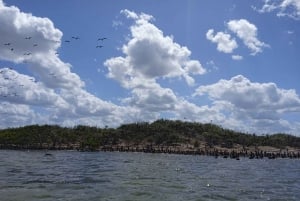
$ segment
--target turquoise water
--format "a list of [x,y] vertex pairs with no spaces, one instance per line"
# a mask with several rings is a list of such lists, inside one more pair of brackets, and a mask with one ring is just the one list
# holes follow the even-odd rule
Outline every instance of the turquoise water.
[[85,200],[90,201],[114,200],[123,201],[161,200],[159,201],[215,200],[300,200],[300,159],[253,160],[242,157],[240,161],[235,160],[202,156],[190,156],[161,154],[101,152],[51,151],[51,156],[46,156],[44,151],[12,151],[0,150],[0,201],[33,201],[37,200],[50,201],[54,200],[73,201]]

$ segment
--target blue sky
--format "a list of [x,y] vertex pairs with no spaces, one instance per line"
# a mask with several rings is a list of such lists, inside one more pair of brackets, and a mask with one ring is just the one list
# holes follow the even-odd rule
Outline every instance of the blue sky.
[[[51,0],[38,1],[0,0],[0,100],[0,128],[21,126],[31,124],[56,124],[67,126],[82,124],[102,127],[107,125],[114,127],[124,123],[130,123],[140,121],[153,121],[160,118],[176,119],[206,123],[211,121],[226,128],[261,134],[281,132],[300,135],[300,87],[299,83],[300,51],[300,4],[300,0],[222,1],[198,1],[194,0],[186,1],[121,1],[114,3],[107,1],[91,0],[87,2],[76,0],[55,1]],[[98,38],[107,38],[102,41]]]

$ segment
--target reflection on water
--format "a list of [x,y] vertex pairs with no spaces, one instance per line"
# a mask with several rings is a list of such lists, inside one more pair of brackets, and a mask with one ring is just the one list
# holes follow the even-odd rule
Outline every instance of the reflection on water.
[[41,200],[45,201],[60,200],[87,200],[91,201],[106,200],[126,200],[130,201],[137,200],[183,200],[299,200],[300,196],[299,190],[300,186],[300,160],[283,159],[269,160],[251,160],[243,157],[240,161],[227,159],[202,156],[191,156],[160,154],[130,153],[85,152],[67,151],[53,151],[46,155],[41,151],[12,151],[0,150],[0,200],[7,201],[24,201]]

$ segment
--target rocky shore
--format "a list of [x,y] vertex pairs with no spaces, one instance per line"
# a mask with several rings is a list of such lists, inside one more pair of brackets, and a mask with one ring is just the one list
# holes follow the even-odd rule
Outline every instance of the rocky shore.
[[237,146],[231,149],[219,147],[210,148],[208,147],[200,147],[196,148],[191,145],[167,146],[139,145],[123,145],[105,146],[101,146],[96,149],[92,149],[88,147],[80,147],[79,144],[73,144],[71,145],[63,145],[58,147],[40,146],[34,146],[28,147],[13,145],[0,145],[0,149],[15,150],[74,150],[84,152],[93,152],[97,151],[102,152],[137,152],[157,154],[171,154],[188,155],[192,155],[209,156],[217,158],[227,158],[239,160],[242,156],[243,158],[256,159],[262,159],[266,158],[270,159],[285,158],[296,159],[300,159],[300,150],[291,147],[284,149],[285,150],[272,147],[266,147],[262,146],[258,147],[250,147],[244,148]]
[[[261,159],[266,158],[270,159],[283,158],[300,159],[300,150],[280,150],[273,148],[269,151],[262,147],[259,149],[254,150],[252,149],[245,150],[235,149],[213,148],[177,148],[166,146],[153,147],[147,146],[148,147],[132,146],[105,146],[107,147],[102,147],[97,151],[112,152],[132,152],[155,153],[175,154],[186,155],[194,155],[211,156],[216,158],[220,157],[223,158],[240,159],[240,157],[246,157],[250,159]],[[83,151],[85,150],[80,150]]]

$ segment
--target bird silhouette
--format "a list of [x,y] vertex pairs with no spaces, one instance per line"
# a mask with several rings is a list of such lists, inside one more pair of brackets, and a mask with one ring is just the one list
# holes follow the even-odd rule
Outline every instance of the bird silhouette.
[[30,40],[32,37],[26,37],[24,38]]
[[102,41],[108,39],[105,37],[101,38],[98,38],[98,42],[100,39]]
[[96,48],[102,48],[104,46],[100,45],[97,45]]
[[9,49],[12,51],[15,49],[13,48]]
[[70,43],[70,40],[65,40],[65,42]]
[[74,36],[71,37],[76,40],[80,39],[77,35],[76,37]]
[[7,46],[11,45],[11,43],[6,43],[3,45]]
[[32,45],[35,47],[39,45],[37,44]]

